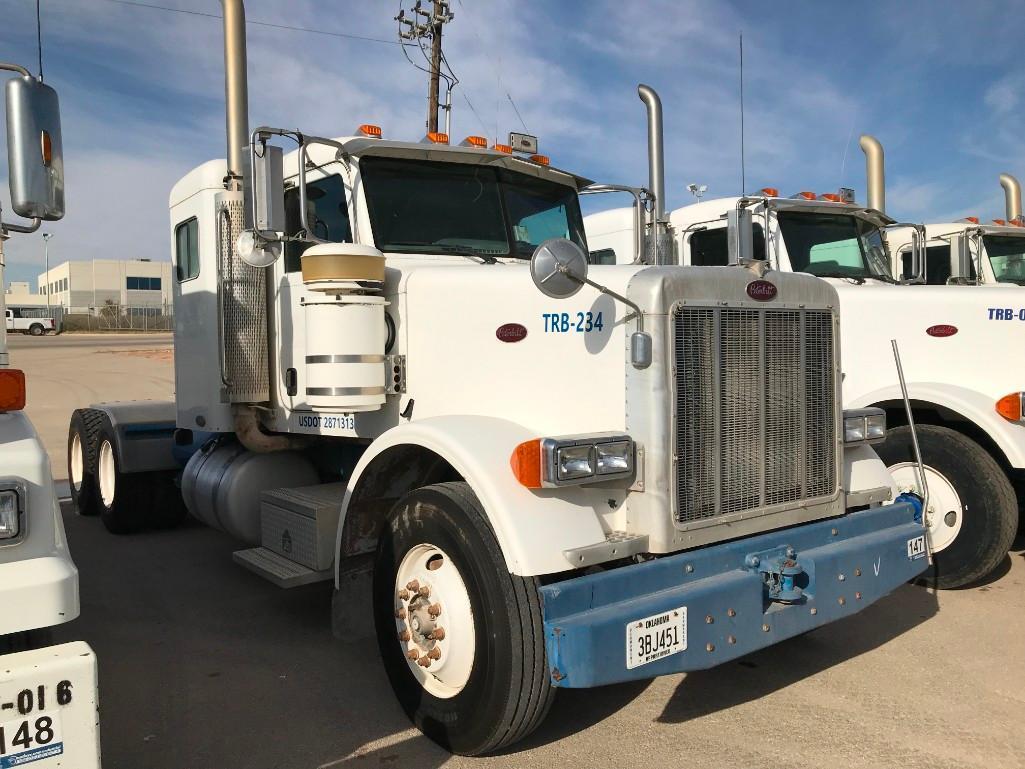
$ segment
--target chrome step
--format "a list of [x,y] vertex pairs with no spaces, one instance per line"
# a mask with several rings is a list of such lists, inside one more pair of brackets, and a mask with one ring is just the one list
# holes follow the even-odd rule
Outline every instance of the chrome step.
[[282,588],[290,588],[333,579],[333,569],[315,571],[282,556],[264,547],[247,549],[233,552],[233,561]]

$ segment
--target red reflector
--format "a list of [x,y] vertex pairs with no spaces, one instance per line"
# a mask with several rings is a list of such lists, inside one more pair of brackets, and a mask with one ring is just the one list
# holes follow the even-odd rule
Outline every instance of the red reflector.
[[926,333],[931,336],[940,338],[953,336],[958,333],[958,328],[955,326],[947,324],[940,324],[931,326],[926,329]]
[[26,399],[26,389],[24,372],[17,369],[0,369],[0,411],[14,411],[21,410],[25,407]]

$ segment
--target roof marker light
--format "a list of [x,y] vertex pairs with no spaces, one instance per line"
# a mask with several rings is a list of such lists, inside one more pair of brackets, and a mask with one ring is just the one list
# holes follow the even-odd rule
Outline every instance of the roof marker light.
[[445,145],[449,144],[449,138],[448,134],[441,132],[428,132],[422,141],[422,143],[444,144]]
[[819,196],[819,200],[823,200],[836,203],[840,203],[844,202],[839,194],[833,193],[824,193]]
[[1006,220],[1002,219],[992,219],[993,223],[998,224],[996,225],[1006,226],[1007,224]]
[[513,151],[511,146],[503,144],[495,143],[491,148],[492,150],[507,154],[512,154]]
[[978,225],[980,221],[979,217],[975,216],[968,216],[964,217],[964,221],[970,223]]
[[469,146],[486,149],[488,143],[486,138],[481,136],[472,135],[466,137],[460,145],[461,146]]
[[535,154],[530,156],[530,160],[544,166],[548,166],[550,164],[550,160],[548,156],[543,155],[539,154]]
[[779,197],[779,192],[778,188],[772,187],[765,187],[760,190],[761,194],[768,197]]
[[382,130],[379,126],[371,124],[362,124],[357,128],[356,133],[370,138],[375,138],[379,139],[382,138]]
[[814,192],[808,191],[802,191],[792,196],[792,199],[798,199],[815,200],[816,196]]

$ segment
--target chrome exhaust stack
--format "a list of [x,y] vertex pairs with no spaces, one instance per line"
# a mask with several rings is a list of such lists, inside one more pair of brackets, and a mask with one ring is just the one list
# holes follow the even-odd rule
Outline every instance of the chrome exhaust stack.
[[243,0],[221,0],[224,24],[225,90],[227,158],[227,189],[241,191],[246,173],[245,159],[249,142],[247,65],[245,12]]
[[1001,173],[999,177],[1000,184],[1004,190],[1005,196],[1005,215],[1008,222],[1015,222],[1020,221],[1022,214],[1021,191],[1021,187],[1017,179],[1012,175],[1005,173]]
[[884,155],[882,145],[875,137],[865,134],[860,137],[859,144],[866,157],[867,195],[867,201],[868,207],[885,214],[885,188]]
[[647,114],[648,138],[649,192],[653,197],[651,223],[649,230],[649,244],[650,262],[654,264],[670,264],[671,244],[668,234],[668,226],[665,220],[665,196],[662,104],[657,92],[648,85],[638,84],[638,96],[645,105]]

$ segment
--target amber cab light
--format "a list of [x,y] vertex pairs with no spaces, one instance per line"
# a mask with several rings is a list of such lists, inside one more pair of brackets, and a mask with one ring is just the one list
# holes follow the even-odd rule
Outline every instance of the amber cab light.
[[1006,226],[1007,222],[1003,219],[992,219],[993,223],[998,224],[996,225]]
[[819,199],[831,202],[839,203],[843,202],[843,201],[840,195],[835,193],[824,193],[819,196]]
[[765,187],[760,190],[760,193],[768,197],[779,197],[779,192],[778,188],[770,187]]
[[539,154],[535,154],[530,156],[530,160],[541,165],[548,166],[550,162],[549,157],[544,155]]
[[1006,395],[998,400],[995,407],[998,414],[1009,421],[1021,421],[1023,412],[1023,397],[1025,397],[1025,393],[1019,392]]
[[808,200],[815,200],[816,196],[814,192],[808,191],[801,191],[793,196],[793,198],[802,198]]
[[980,221],[978,216],[968,216],[963,219],[967,222],[978,225]]
[[51,137],[48,131],[43,130],[40,137],[41,147],[40,146],[42,159],[44,167],[50,167],[52,163],[52,142]]
[[24,372],[18,369],[0,369],[0,411],[15,411],[24,409],[26,401],[26,389]]
[[441,132],[428,132],[424,138],[424,142],[449,145],[449,138],[448,134]]
[[495,143],[491,148],[492,150],[507,154],[512,154],[513,150],[511,146],[502,144]]
[[531,439],[516,446],[510,458],[510,465],[515,477],[524,487],[533,489],[542,488],[541,473],[541,439]]
[[480,136],[472,135],[465,138],[462,143],[463,146],[471,146],[486,149],[487,147],[487,138]]
[[379,126],[371,124],[362,124],[357,129],[357,133],[364,136],[378,139],[382,138],[382,130]]

